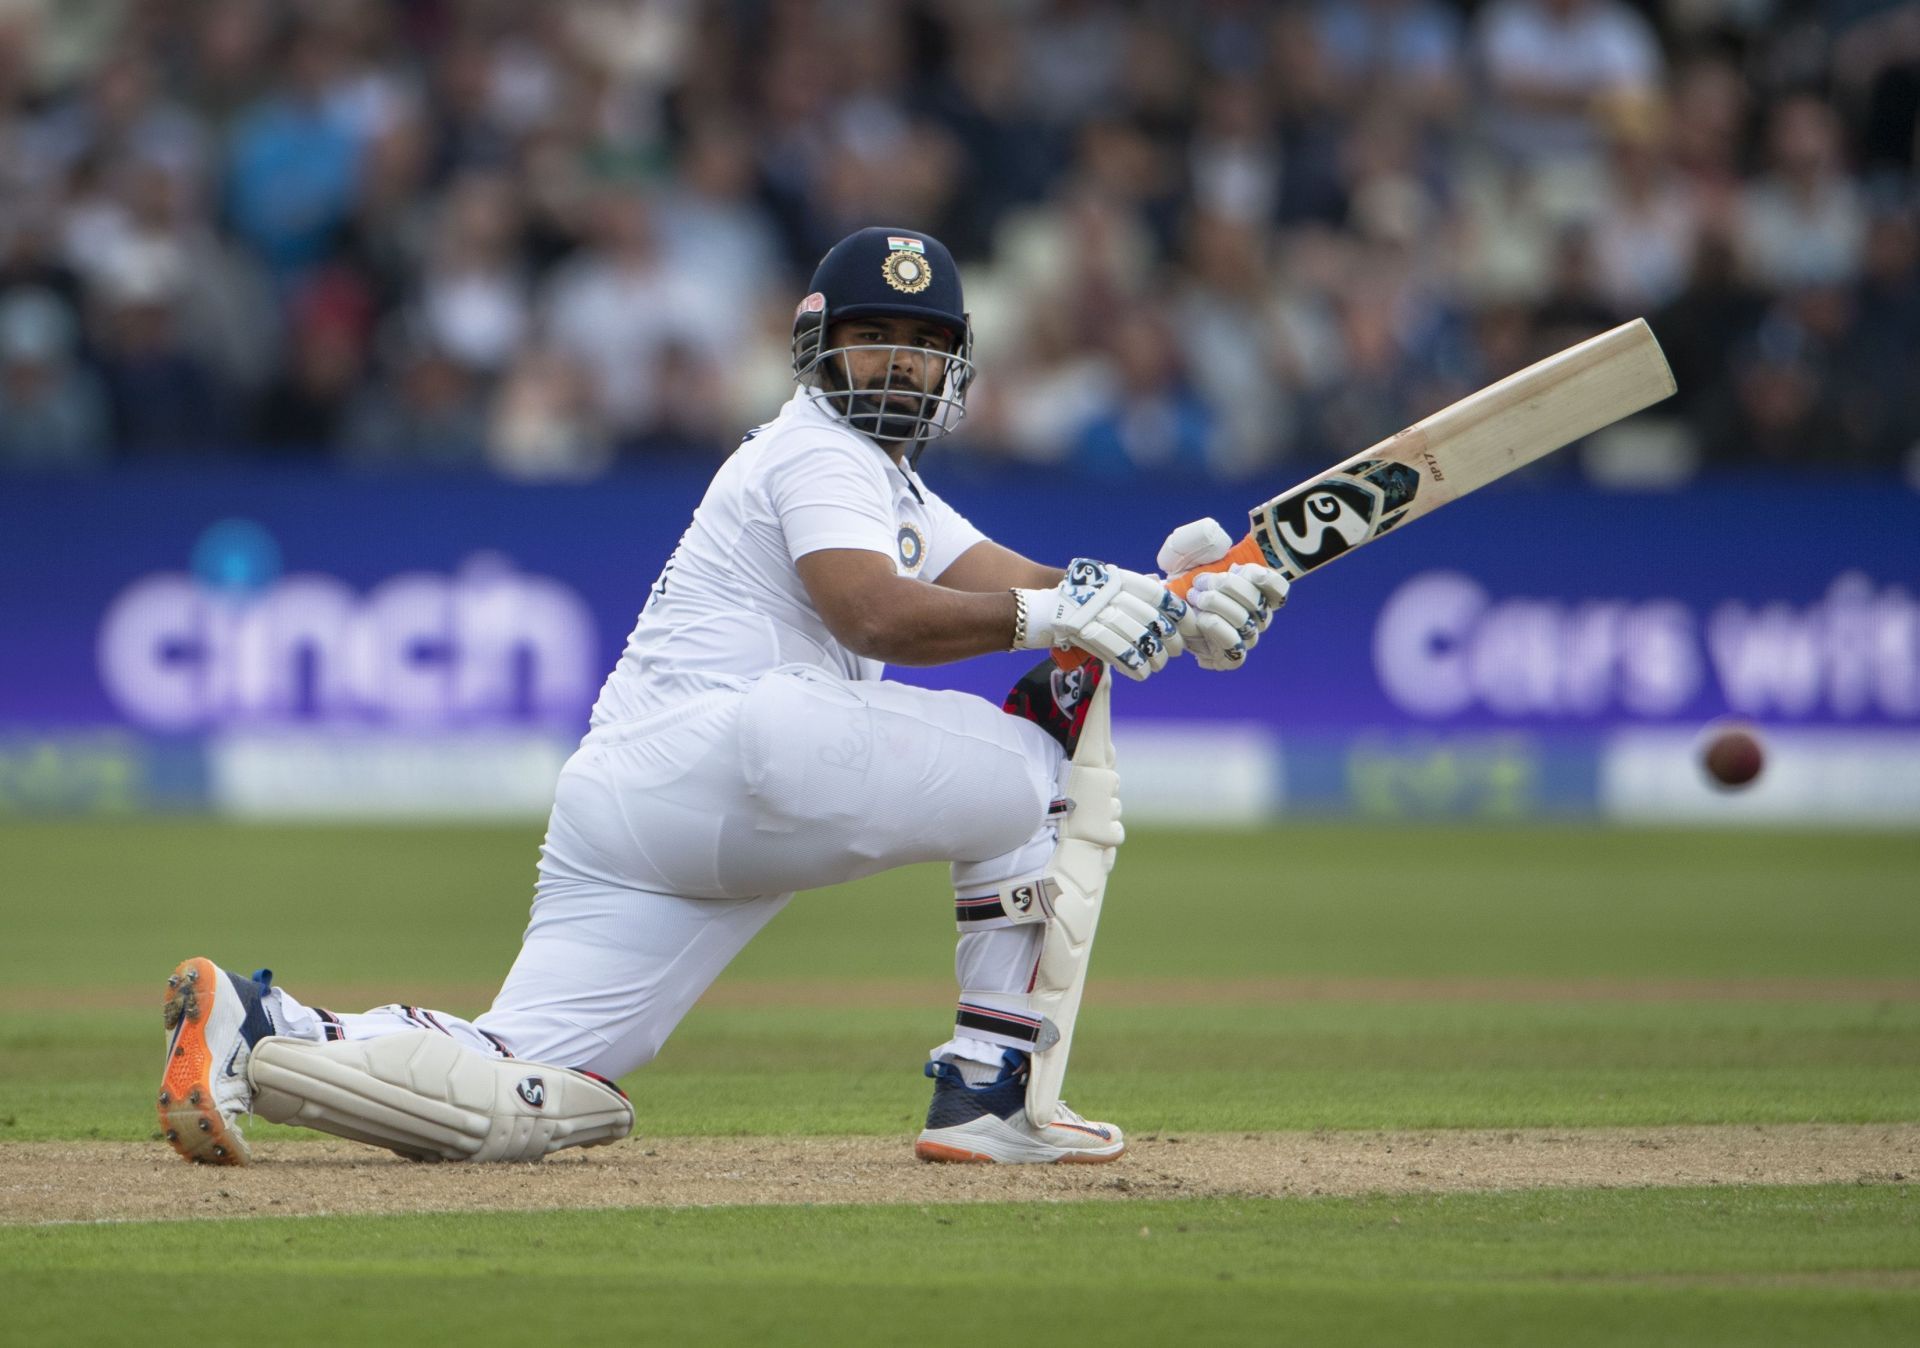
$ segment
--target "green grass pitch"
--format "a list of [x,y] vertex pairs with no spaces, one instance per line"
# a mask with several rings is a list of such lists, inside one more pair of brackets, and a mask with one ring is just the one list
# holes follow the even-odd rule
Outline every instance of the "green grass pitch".
[[[494,1342],[552,1333],[562,1306],[568,1340],[946,1342],[1014,1331],[1070,1342],[1366,1342],[1905,1343],[1920,1337],[1920,1203],[1909,1184],[1863,1187],[1554,1191],[1424,1198],[617,1211],[238,1221],[185,1233],[172,1224],[0,1228],[1,1342],[120,1342],[164,1318],[195,1274],[218,1280],[233,1320],[291,1342]],[[1920,838],[1876,833],[1742,834],[1381,826],[1212,833],[1138,829],[1115,872],[1076,1052],[1070,1099],[1135,1131],[1920,1121]],[[0,822],[0,1141],[147,1138],[162,976],[178,958],[201,952],[241,970],[269,964],[296,993],[432,1001],[471,1014],[510,962],[529,898],[538,828],[280,828],[173,821],[69,822]],[[918,1061],[945,1032],[952,925],[940,870],[919,868],[796,900],[723,979],[654,1064],[629,1078],[642,1132],[660,1134],[910,1134],[926,1099]],[[270,1330],[276,1304],[315,1309]]]

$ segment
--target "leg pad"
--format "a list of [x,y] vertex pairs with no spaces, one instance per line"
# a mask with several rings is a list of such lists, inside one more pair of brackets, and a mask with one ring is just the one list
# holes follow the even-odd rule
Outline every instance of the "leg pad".
[[1042,1021],[1032,1057],[1027,1092],[1028,1118],[1044,1122],[1055,1118],[1109,873],[1123,838],[1110,725],[1110,683],[1104,678],[1095,690],[1071,759],[1066,783],[1071,809],[1060,827],[1058,842],[1038,895],[1048,925],[1027,1003]]
[[316,1044],[285,1037],[266,1038],[254,1047],[248,1071],[255,1113],[272,1121],[302,1126],[389,1149],[413,1159],[459,1161],[533,1161],[566,1147],[599,1145],[625,1138],[634,1123],[631,1104],[616,1088],[584,1073],[530,1062],[484,1057],[435,1032],[423,1031]]

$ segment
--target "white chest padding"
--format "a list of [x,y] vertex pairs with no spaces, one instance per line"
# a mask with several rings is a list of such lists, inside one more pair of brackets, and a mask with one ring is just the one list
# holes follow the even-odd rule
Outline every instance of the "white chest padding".
[[1064,793],[1072,805],[1059,828],[1059,840],[1048,864],[1039,898],[1046,911],[1045,936],[1028,1004],[1043,1019],[1033,1056],[1026,1096],[1028,1118],[1053,1119],[1060,1094],[1107,880],[1124,833],[1119,820],[1120,806],[1110,719],[1111,674],[1096,687],[1069,769]]
[[369,1039],[313,1043],[286,1037],[265,1038],[253,1048],[248,1069],[255,1113],[274,1122],[298,1125],[389,1149],[413,1159],[460,1161],[534,1161],[565,1147],[600,1145],[626,1137],[634,1123],[631,1104],[616,1090],[587,1074],[525,1061],[486,1058],[433,1031],[411,1031]]

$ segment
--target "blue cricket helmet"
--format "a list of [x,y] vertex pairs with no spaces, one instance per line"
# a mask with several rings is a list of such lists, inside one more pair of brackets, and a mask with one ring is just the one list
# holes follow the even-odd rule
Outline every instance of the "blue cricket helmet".
[[[959,272],[947,248],[931,235],[909,228],[870,227],[853,233],[835,245],[818,264],[807,295],[796,309],[792,340],[793,369],[796,380],[811,388],[853,427],[879,440],[913,443],[915,456],[926,441],[949,432],[964,414],[965,393],[973,377],[971,324],[965,309]],[[909,391],[893,389],[891,380],[877,391],[848,388],[844,359],[837,371],[829,358],[857,348],[827,348],[826,333],[831,324],[860,317],[889,317],[925,320],[939,324],[953,334],[952,348],[940,356],[945,366],[938,390],[922,392],[917,414],[888,408],[887,395]]]

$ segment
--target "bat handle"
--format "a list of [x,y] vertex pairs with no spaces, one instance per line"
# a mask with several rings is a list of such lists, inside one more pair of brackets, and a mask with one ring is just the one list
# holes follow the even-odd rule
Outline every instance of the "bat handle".
[[1240,563],[1266,565],[1266,559],[1254,535],[1250,531],[1219,559],[1180,573],[1167,581],[1167,588],[1182,599],[1186,599],[1193,584],[1201,574],[1223,572]]
[[[1266,559],[1251,531],[1238,542],[1221,558],[1175,575],[1167,581],[1167,588],[1182,600],[1186,599],[1194,582],[1200,575],[1210,572],[1224,572],[1237,563],[1266,565]],[[1078,649],[1056,649],[1051,656],[1061,669],[1075,669],[1094,657]]]

